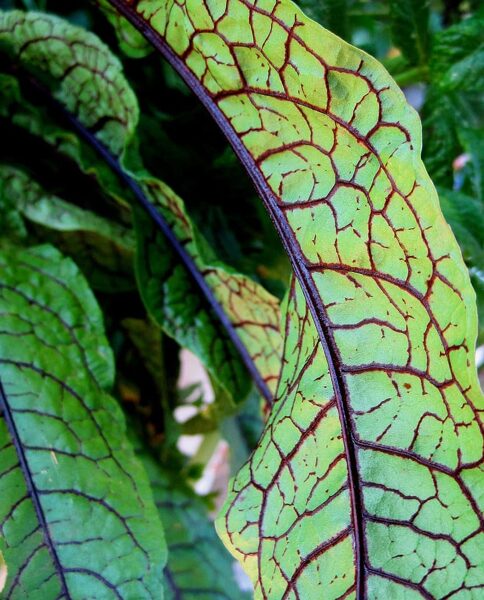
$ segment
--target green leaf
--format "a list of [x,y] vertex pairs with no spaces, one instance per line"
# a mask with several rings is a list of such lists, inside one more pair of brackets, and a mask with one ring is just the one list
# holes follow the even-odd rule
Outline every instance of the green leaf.
[[477,14],[439,32],[434,37],[432,43],[432,53],[430,64],[432,78],[437,82],[441,91],[457,90],[461,92],[466,91],[481,91],[484,74],[484,42],[482,38],[482,29],[484,25],[484,12],[482,8]]
[[96,137],[115,154],[120,153],[133,133],[138,120],[138,106],[134,94],[126,83],[120,62],[96,36],[55,16],[31,12],[12,11],[1,13],[0,30],[0,46],[14,61],[18,60],[34,74],[38,75],[45,84],[51,84],[53,96],[70,111],[76,114],[83,125],[96,132]]
[[[433,39],[432,52],[430,59],[430,84],[427,90],[425,103],[423,109],[423,123],[425,140],[424,149],[424,161],[435,183],[451,188],[453,184],[454,175],[452,167],[453,161],[467,149],[468,144],[464,143],[465,133],[474,129],[480,129],[479,100],[474,97],[480,93],[483,78],[482,67],[484,63],[482,35],[483,19],[484,12],[479,13],[465,20],[436,34]],[[477,195],[482,194],[479,188]]]
[[66,254],[73,258],[95,289],[112,292],[134,288],[133,264],[134,258],[134,239],[133,232],[122,225],[106,219],[46,192],[25,173],[15,168],[0,164],[0,177],[2,181],[0,189],[0,204],[10,207],[9,214],[14,206],[17,213],[16,221],[24,221],[20,227],[22,234],[17,233],[17,238],[22,237],[25,243],[32,244],[32,237],[24,226],[28,223],[34,226],[39,238],[53,243]]
[[442,185],[452,189],[454,179],[453,162],[462,151],[457,134],[458,123],[461,122],[457,113],[455,98],[451,95],[442,94],[430,85],[422,111],[423,127],[425,143],[423,154],[425,164],[436,185]]
[[[182,201],[170,188],[154,178],[142,177],[137,178],[155,208],[163,215],[177,239],[182,241],[185,250],[191,258],[240,339],[264,385],[274,394],[280,367],[282,340],[279,327],[280,315],[278,300],[248,277],[235,272],[227,266],[213,260],[204,241],[187,214]],[[204,357],[209,352],[213,352],[212,340],[217,337],[216,332],[206,336],[210,322],[202,303],[196,299],[197,291],[186,277],[181,269],[173,270],[165,238],[156,234],[156,230],[139,211],[135,211],[135,220],[138,239],[138,275],[147,306],[158,321],[186,346],[196,350],[196,355]],[[230,342],[218,325],[219,347],[211,360],[202,360],[206,364],[214,364],[215,370],[210,369],[220,382],[240,379],[242,390],[247,380],[244,371],[221,377],[224,370],[234,368],[235,362],[227,360],[227,356],[234,355],[234,349],[230,349]],[[206,323],[202,328],[184,330],[185,326],[197,319]],[[180,309],[180,300],[191,296],[192,300],[185,302],[186,317]],[[188,336],[197,336],[191,343]]]
[[283,373],[274,407],[258,448],[235,481],[217,526],[226,545],[243,563],[255,586],[255,599],[337,598],[472,597],[483,582],[482,555],[477,546],[481,529],[478,484],[482,454],[482,436],[476,416],[482,403],[474,363],[477,322],[475,296],[458,246],[441,213],[437,195],[421,161],[421,127],[418,116],[378,62],[310,21],[290,2],[235,0],[228,4],[110,1],[133,21],[167,57],[213,114],[248,170],[282,238],[297,279],[288,308]]
[[429,33],[429,0],[390,0],[390,13],[392,34],[394,42],[411,64],[426,64],[428,60],[430,36]]
[[479,200],[460,192],[439,187],[438,189],[442,210],[458,241],[462,250],[464,258],[468,264],[478,266],[484,264],[484,204]]
[[2,551],[9,568],[4,597],[23,599],[68,597],[77,598],[158,598],[166,556],[163,530],[157,516],[147,478],[126,438],[124,420],[118,405],[107,393],[113,382],[114,370],[111,351],[104,336],[101,313],[91,292],[75,265],[50,246],[30,250],[4,249],[1,255],[0,310],[0,374],[1,388],[0,411],[0,476]]
[[149,477],[160,516],[164,525],[169,553],[168,562],[165,569],[164,596],[165,600],[194,600],[198,599],[215,600],[248,600],[249,594],[241,592],[234,576],[234,561],[217,537],[213,523],[210,519],[208,507],[205,501],[177,476],[155,460],[152,456],[145,452],[140,454]]

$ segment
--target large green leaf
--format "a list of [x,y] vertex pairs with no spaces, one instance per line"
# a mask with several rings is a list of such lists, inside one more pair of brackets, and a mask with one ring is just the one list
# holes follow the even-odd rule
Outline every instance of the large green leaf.
[[279,231],[298,280],[289,308],[283,376],[274,409],[258,450],[236,480],[219,524],[220,534],[254,580],[257,598],[425,598],[476,597],[483,581],[478,482],[482,460],[482,437],[476,415],[482,401],[474,365],[476,330],[475,296],[458,245],[442,216],[436,192],[420,160],[421,136],[419,119],[380,63],[311,22],[288,0],[232,0],[227,3],[110,0],[162,51],[210,110],[249,171]]
[[[98,181],[115,200],[126,201],[128,194],[134,194],[151,216],[137,208],[134,214],[139,249],[137,261],[141,292],[149,310],[161,326],[180,343],[197,353],[209,370],[237,401],[247,395],[250,385],[243,362],[253,374],[267,400],[272,399],[280,363],[282,341],[279,332],[279,313],[277,300],[248,278],[233,273],[230,269],[203,261],[198,245],[193,240],[195,233],[181,201],[170,189],[159,181],[146,175],[140,166],[132,142],[138,114],[137,102],[122,73],[120,64],[96,37],[55,17],[34,13],[13,12],[0,14],[0,45],[13,62],[48,86],[54,96],[70,113],[71,124],[82,130],[82,137],[91,142],[121,179],[127,189],[124,196],[117,185],[111,193],[111,183],[102,171]],[[59,138],[32,116],[33,111],[26,111],[21,120],[17,115],[15,122],[54,145]],[[21,102],[18,85],[15,81],[5,90],[7,115],[12,114]],[[78,150],[76,140],[67,146],[69,155],[88,175],[97,170],[90,156],[87,167]],[[92,111],[94,94],[100,99]],[[244,305],[247,299],[251,300],[250,308]],[[106,79],[102,77],[104,67],[107,71]],[[85,95],[84,81],[89,81]],[[132,170],[122,165],[129,162]],[[251,303],[256,296],[259,304]]]
[[1,253],[0,302],[0,497],[1,548],[8,568],[5,598],[17,599],[64,598],[159,598],[166,555],[164,536],[146,476],[126,437],[124,420],[118,405],[107,393],[112,384],[114,373],[111,351],[104,336],[101,312],[89,288],[75,265],[52,248],[46,246],[24,251],[4,246]]

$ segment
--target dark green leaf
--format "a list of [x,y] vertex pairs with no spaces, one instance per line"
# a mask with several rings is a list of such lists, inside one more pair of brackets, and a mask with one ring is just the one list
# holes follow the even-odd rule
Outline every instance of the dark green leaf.
[[8,568],[6,598],[22,600],[45,598],[158,598],[166,555],[163,533],[144,472],[126,438],[124,420],[118,405],[107,393],[113,382],[114,370],[111,351],[104,336],[101,313],[91,292],[75,265],[52,248],[46,246],[26,251],[4,248],[0,258],[0,392],[0,480],[2,549]]

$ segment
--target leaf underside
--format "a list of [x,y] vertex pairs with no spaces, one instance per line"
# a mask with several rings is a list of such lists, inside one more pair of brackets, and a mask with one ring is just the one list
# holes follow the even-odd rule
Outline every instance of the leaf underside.
[[226,545],[242,562],[254,582],[256,598],[295,600],[317,598],[478,598],[483,579],[478,480],[482,463],[482,436],[477,413],[482,404],[474,364],[476,329],[475,297],[457,243],[442,216],[436,192],[420,160],[421,138],[419,119],[381,65],[312,22],[288,0],[196,2],[110,0],[171,62],[214,116],[248,170],[280,234],[297,277],[288,307],[283,371],[274,408],[258,449],[237,477],[218,526]]

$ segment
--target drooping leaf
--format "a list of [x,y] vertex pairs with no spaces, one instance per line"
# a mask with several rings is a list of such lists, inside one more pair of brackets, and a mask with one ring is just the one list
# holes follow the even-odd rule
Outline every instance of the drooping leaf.
[[482,458],[482,437],[476,415],[482,403],[474,365],[476,330],[475,296],[457,244],[442,216],[435,190],[420,160],[421,140],[419,119],[381,65],[307,19],[291,2],[234,0],[222,3],[111,0],[167,57],[210,110],[246,166],[279,231],[299,282],[289,306],[283,376],[277,400],[259,448],[237,479],[218,527],[226,544],[244,564],[256,587],[256,599],[336,598],[475,597],[482,579],[478,480]]
[[148,454],[145,452],[140,454],[149,477],[160,516],[165,528],[168,551],[168,562],[165,569],[164,596],[165,600],[248,600],[249,594],[241,591],[234,575],[234,561],[217,537],[213,523],[210,519],[208,507],[204,500],[199,496],[186,484]]
[[[19,218],[25,222],[21,226],[23,242],[32,244],[30,233],[25,227],[26,222],[35,227],[39,238],[54,243],[62,251],[73,258],[83,271],[94,288],[111,292],[118,290],[132,289],[134,284],[133,264],[134,258],[134,237],[132,231],[120,224],[106,219],[46,192],[25,173],[16,168],[0,164],[0,206],[10,207],[9,215],[13,207]],[[21,235],[17,232],[17,239]]]
[[[182,241],[185,250],[194,262],[201,275],[225,313],[227,319],[235,329],[255,368],[255,377],[261,377],[263,386],[267,386],[270,393],[274,393],[280,367],[282,340],[279,328],[280,313],[278,300],[249,278],[236,272],[204,255],[204,243],[187,214],[181,200],[172,190],[157,179],[144,177],[139,179],[149,199],[166,220],[177,239]],[[150,287],[159,298],[146,300],[149,307],[156,313],[167,314],[159,310],[165,302],[159,282],[164,280],[169,286],[169,280],[164,276],[150,274],[157,269],[161,269],[164,259],[160,258],[160,247],[153,253],[150,249],[146,218],[141,217],[141,222],[137,228],[140,239],[140,247],[138,264],[141,287],[149,293]],[[231,366],[221,348],[219,359],[221,369]],[[199,313],[196,299],[186,304],[193,310],[195,315]],[[180,284],[175,284],[175,293],[180,294]],[[180,311],[173,311],[174,318],[180,318]],[[158,237],[158,243],[164,243]],[[167,287],[167,294],[171,293]]]
[[107,393],[113,382],[114,369],[111,352],[103,333],[102,316],[91,291],[75,265],[50,246],[27,250],[3,247],[1,256],[0,299],[0,392],[0,495],[2,499],[0,513],[2,548],[8,568],[5,597],[13,599],[64,598],[159,598],[166,553],[163,531],[156,512],[147,478],[126,437],[124,420],[118,405]]
[[[139,209],[134,214],[139,241],[138,263],[143,296],[151,313],[169,334],[198,354],[209,370],[228,390],[237,401],[246,396],[251,385],[239,355],[259,382],[266,399],[271,399],[279,367],[281,340],[278,330],[279,314],[276,300],[256,284],[223,268],[203,266],[206,272],[201,274],[195,257],[184,249],[187,239],[170,235],[169,227],[161,235],[159,221],[154,223]],[[143,174],[131,142],[137,119],[138,110],[136,100],[123,75],[116,59],[110,57],[108,49],[91,34],[84,40],[85,32],[55,17],[33,13],[14,12],[1,14],[0,42],[8,55],[24,69],[52,87],[55,98],[74,114],[69,119],[83,129],[83,138],[91,141],[128,189],[149,211],[150,199],[164,210],[151,209],[170,220],[173,227],[177,222],[181,234],[193,234],[181,201],[162,183]],[[100,73],[97,64],[107,65],[109,75],[106,87],[102,78],[91,81],[86,98],[78,93],[80,82],[76,79],[68,85],[70,77],[77,73],[83,82],[90,68],[96,76]],[[58,44],[68,47],[75,42],[78,55],[61,54],[62,60],[57,60]],[[259,296],[260,301],[254,310],[244,308],[244,298]],[[102,100],[96,104],[96,122],[90,108],[94,91]],[[154,245],[163,259],[151,265],[149,252],[153,253]],[[19,91],[15,88],[7,98],[17,106]],[[81,52],[87,45],[90,50],[88,60]],[[127,154],[131,169],[124,167],[123,160]],[[23,46],[29,47],[29,53],[18,51]],[[121,100],[110,102],[116,92]],[[183,231],[186,222],[191,231]],[[60,91],[56,80],[61,77]],[[107,147],[98,146],[98,139]],[[120,155],[117,161],[111,153]],[[172,217],[170,210],[178,211]],[[116,188],[115,199],[120,192]]]

